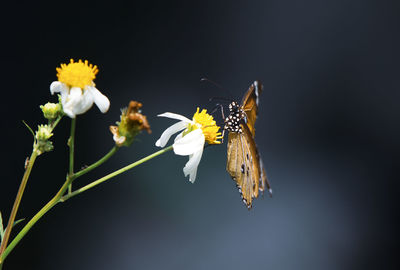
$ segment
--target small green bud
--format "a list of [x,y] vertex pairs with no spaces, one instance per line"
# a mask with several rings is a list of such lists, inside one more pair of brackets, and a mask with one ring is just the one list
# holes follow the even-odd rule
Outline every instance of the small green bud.
[[39,141],[46,141],[54,134],[51,131],[51,130],[50,126],[46,125],[39,125],[38,127],[38,131],[36,131],[36,133],[35,138]]
[[34,146],[39,152],[39,154],[53,150],[53,145],[51,141],[48,140],[53,136],[53,134],[49,125],[39,125],[35,135],[35,142]]
[[40,152],[40,154],[45,153],[43,152],[48,152],[52,151],[54,147],[53,146],[52,142],[50,141],[38,141],[37,144],[37,148]]
[[61,113],[62,115],[62,108],[60,103],[56,104],[57,103],[51,103],[49,102],[44,105],[41,105],[40,107],[42,111],[45,118],[49,120],[53,120],[57,118]]

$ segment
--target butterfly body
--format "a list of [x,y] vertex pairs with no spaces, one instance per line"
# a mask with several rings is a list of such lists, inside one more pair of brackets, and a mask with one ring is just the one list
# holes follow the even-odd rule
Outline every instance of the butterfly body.
[[229,113],[228,117],[225,118],[225,123],[224,130],[226,130],[230,132],[241,133],[244,131],[241,128],[240,124],[242,121],[247,122],[247,119],[246,114],[242,108],[241,108],[237,102],[233,102],[229,104],[229,109],[230,113]]
[[226,169],[236,183],[240,194],[245,205],[250,209],[252,206],[252,201],[256,198],[267,188],[271,195],[272,193],[255,141],[255,130],[254,126],[258,113],[258,99],[262,89],[262,85],[259,81],[255,81],[245,94],[240,105],[234,101],[229,104],[229,115],[225,118],[224,125],[224,130],[229,132],[228,138],[227,155],[227,165]]

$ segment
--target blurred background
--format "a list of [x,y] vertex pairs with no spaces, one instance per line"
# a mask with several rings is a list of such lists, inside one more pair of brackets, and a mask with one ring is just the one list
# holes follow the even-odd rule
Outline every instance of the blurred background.
[[[86,59],[99,66],[100,71],[95,82],[99,90],[110,98],[111,106],[107,114],[101,114],[96,106],[77,119],[76,152],[76,169],[95,162],[114,145],[108,127],[119,120],[120,109],[133,99],[141,102],[154,132],[150,135],[143,133],[131,147],[122,149],[106,165],[78,180],[74,186],[78,187],[158,150],[154,144],[164,129],[173,124],[173,120],[157,118],[157,114],[170,111],[191,117],[197,106],[211,110],[216,102],[209,102],[209,97],[222,96],[239,100],[256,78],[264,82],[256,128],[256,138],[275,196],[256,199],[250,212],[242,203],[234,183],[225,169],[226,145],[207,148],[204,152],[195,184],[190,184],[181,171],[188,158],[167,153],[56,207],[46,214],[7,258],[4,269],[315,269],[399,269],[398,196],[400,65],[400,3],[396,1],[328,0],[284,1],[269,0],[265,1],[113,1],[88,3],[30,1],[26,3],[4,4],[1,20],[2,52],[1,79],[3,96],[0,109],[3,116],[0,208],[4,220],[8,218],[23,172],[25,158],[31,154],[32,137],[20,120],[34,127],[44,122],[38,105],[57,99],[49,93],[49,84],[56,79],[56,67],[70,59]],[[16,218],[30,218],[52,197],[64,181],[67,170],[69,119],[65,118],[56,129],[54,139],[55,151],[38,157]],[[199,80],[206,77],[222,85],[224,90]],[[14,235],[23,225],[14,228]]]

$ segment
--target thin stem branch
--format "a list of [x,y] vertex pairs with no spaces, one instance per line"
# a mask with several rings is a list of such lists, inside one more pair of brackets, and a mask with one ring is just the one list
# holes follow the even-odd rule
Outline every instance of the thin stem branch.
[[63,202],[71,198],[104,182],[108,180],[137,166],[151,159],[171,150],[173,146],[168,146],[170,147],[165,148],[150,155],[135,162],[109,174],[85,186],[76,190],[73,192],[63,196],[63,197],[59,200]]
[[79,172],[74,175],[69,175],[63,185],[55,196],[33,217],[24,227],[7,247],[3,253],[0,257],[0,269],[4,260],[15,247],[43,215],[44,215],[57,204],[65,201],[93,187],[109,179],[122,173],[139,165],[172,149],[172,146],[168,146],[170,147],[165,148],[135,162],[101,178],[84,187],[66,195],[64,195],[69,186],[77,177],[81,176],[86,173],[98,166],[109,158],[113,154],[114,154],[119,147],[114,147],[108,154],[97,162],[93,164],[87,168]]
[[96,162],[81,170],[73,174],[72,177],[75,179],[91,171],[99,166],[106,161],[117,152],[120,147],[116,146],[114,146],[106,155]]
[[68,142],[69,148],[69,174],[72,175],[74,170],[74,152],[75,136],[76,122],[76,118],[72,118],[71,120],[71,124],[70,137]]
[[58,116],[56,120],[52,123],[49,125],[51,125],[51,129],[54,130],[54,129],[62,118],[62,116]]
[[7,227],[6,228],[0,248],[0,266],[2,263],[2,256],[7,246],[14,222],[20,203],[26,186],[28,180],[33,166],[36,159],[39,154],[39,152],[35,149],[34,149],[29,159],[28,165],[23,176],[14,204],[9,218]]
[[13,240],[7,247],[5,251],[3,253],[0,258],[1,261],[3,261],[19,242],[40,218],[59,202],[59,200],[63,194],[64,194],[72,180],[71,178],[67,177],[67,179],[56,195],[31,219],[17,235]]
[[[11,234],[12,229],[17,212],[28,180],[32,169],[36,159],[39,154],[40,156],[40,151],[36,147],[36,141],[34,141],[34,146],[31,156],[28,161],[28,163],[19,188],[16,199],[13,206],[3,239],[0,246],[0,270],[2,269],[3,263],[5,258],[4,254],[6,253],[8,241]],[[60,115],[51,123],[49,123],[52,132],[55,128],[63,117],[64,116]]]

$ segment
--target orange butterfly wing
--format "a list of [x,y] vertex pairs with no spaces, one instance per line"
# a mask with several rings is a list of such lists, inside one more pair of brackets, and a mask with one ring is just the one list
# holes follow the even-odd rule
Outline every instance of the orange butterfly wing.
[[253,137],[255,136],[255,127],[254,129],[256,119],[258,114],[258,104],[259,96],[261,93],[263,89],[262,83],[259,81],[255,81],[249,88],[243,98],[241,104],[242,108],[246,114],[247,118],[246,123]]
[[258,153],[252,136],[246,125],[241,124],[242,129],[242,133],[230,132],[228,136],[227,163],[227,170],[228,172],[236,183],[243,200],[247,207],[251,208],[253,199],[258,197],[259,194],[261,170]]

